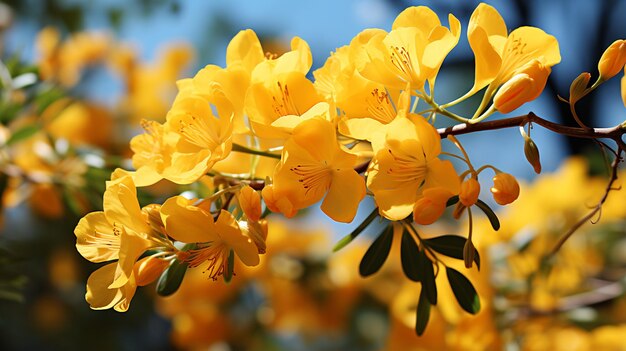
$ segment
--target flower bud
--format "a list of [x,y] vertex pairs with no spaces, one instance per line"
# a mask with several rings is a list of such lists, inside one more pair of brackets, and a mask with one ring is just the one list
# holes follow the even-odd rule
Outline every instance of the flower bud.
[[240,206],[247,218],[253,221],[259,221],[262,213],[260,197],[259,193],[254,190],[250,186],[246,185],[240,191],[238,195],[238,200]]
[[524,153],[528,161],[533,167],[535,172],[538,174],[541,172],[541,167],[539,150],[534,142],[530,137],[526,137],[524,147]]
[[169,265],[169,261],[158,258],[152,256],[148,256],[136,262],[134,267],[135,271],[135,277],[137,286],[144,286],[149,284],[157,279]]
[[453,194],[446,189],[439,187],[435,188],[431,188],[424,190],[421,198],[417,200],[414,206],[413,216],[416,223],[422,225],[428,225],[433,223],[438,219],[439,219],[445,210],[447,201]]
[[475,204],[478,198],[480,191],[480,184],[476,179],[472,177],[464,181],[461,185],[459,196],[459,200],[464,206],[469,207]]
[[598,65],[598,69],[600,76],[600,80],[607,80],[611,78],[617,74],[626,64],[626,40],[622,39],[613,42],[604,52],[600,59]]
[[505,173],[498,173],[493,177],[494,186],[490,189],[493,195],[495,201],[500,205],[506,205],[511,203],[517,199],[519,195],[520,190],[519,185],[515,178],[511,174]]
[[275,191],[274,186],[270,184],[265,186],[262,191],[262,196],[266,205],[269,210],[273,212],[282,213],[285,217],[290,218],[296,215],[298,211],[293,204],[287,197],[283,196],[278,196]]
[[539,60],[535,59],[524,66],[509,80],[501,86],[494,98],[494,105],[497,110],[502,113],[508,113],[516,109],[525,103],[536,99],[541,93],[546,85],[547,79],[551,71],[551,68],[542,64]]
[[583,72],[571,83],[570,88],[570,93],[569,100],[570,104],[574,104],[583,97],[586,90],[591,77],[590,73],[586,72]]

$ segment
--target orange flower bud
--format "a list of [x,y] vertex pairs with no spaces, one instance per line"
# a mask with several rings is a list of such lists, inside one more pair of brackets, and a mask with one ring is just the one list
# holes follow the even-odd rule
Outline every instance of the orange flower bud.
[[443,213],[446,207],[446,202],[453,194],[445,188],[431,188],[424,190],[422,197],[417,200],[414,206],[413,216],[415,223],[422,225],[428,225],[434,223]]
[[476,179],[472,177],[464,181],[461,185],[461,189],[459,195],[459,199],[462,204],[467,207],[471,206],[475,204],[478,198],[480,191],[480,184]]
[[136,282],[137,286],[144,286],[149,284],[156,280],[163,272],[169,265],[169,261],[160,258],[156,258],[152,256],[148,256],[138,261],[135,265],[135,272]]
[[493,195],[495,201],[500,205],[506,205],[511,203],[517,199],[519,195],[520,190],[519,185],[515,178],[511,174],[505,173],[498,173],[493,177],[494,186],[490,189]]
[[613,42],[604,52],[600,59],[598,66],[598,70],[600,74],[600,79],[605,80],[609,79],[619,73],[622,68],[626,65],[626,40],[622,39]]
[[535,59],[524,66],[509,80],[501,86],[494,98],[494,105],[497,110],[502,113],[508,113],[516,109],[525,103],[536,99],[542,92],[546,84],[548,76],[551,72],[551,68],[542,64],[539,60]]
[[259,193],[254,190],[250,186],[246,185],[239,191],[238,198],[239,204],[247,218],[252,221],[259,221],[262,213],[260,197]]

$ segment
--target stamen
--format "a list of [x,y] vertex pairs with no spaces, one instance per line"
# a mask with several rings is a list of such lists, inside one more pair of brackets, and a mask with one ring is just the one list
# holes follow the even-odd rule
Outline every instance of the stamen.
[[207,120],[208,117],[197,117],[189,114],[186,120],[180,120],[180,124],[179,133],[189,142],[201,148],[214,149],[220,144],[220,138],[215,128],[210,125]]
[[319,164],[298,165],[289,169],[300,178],[297,180],[300,182],[305,190],[305,194],[308,195],[310,191],[320,191],[325,192],[330,188],[332,168],[329,168],[325,161],[323,165]]
[[394,165],[388,169],[387,173],[395,177],[398,182],[408,182],[412,183],[417,182],[421,182],[425,177],[427,169],[425,163],[420,161],[413,156],[409,155],[405,156],[393,153],[391,149],[388,149],[389,154],[394,158]]
[[367,110],[373,118],[377,120],[386,124],[392,121],[396,117],[396,113],[391,103],[387,92],[383,92],[376,88],[370,93],[372,97],[367,99]]
[[190,268],[196,267],[204,263],[205,261],[209,263],[208,268],[203,272],[208,274],[209,277],[215,281],[219,276],[223,275],[227,268],[228,262],[228,256],[230,252],[229,248],[221,242],[206,242],[208,243],[197,244],[202,247],[197,249],[191,250],[185,252],[181,251],[177,254],[179,259],[187,263]]
[[278,94],[275,93],[272,97],[273,101],[273,105],[274,111],[278,117],[289,115],[301,115],[296,105],[291,98],[288,86],[285,83],[284,87],[281,82],[277,82]]

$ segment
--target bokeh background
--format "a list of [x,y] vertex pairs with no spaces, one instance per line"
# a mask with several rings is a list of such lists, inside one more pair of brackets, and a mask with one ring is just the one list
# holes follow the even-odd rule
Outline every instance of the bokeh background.
[[[354,244],[353,249],[330,256],[332,244],[356,225],[331,225],[315,212],[295,225],[276,223],[269,240],[276,248],[255,272],[242,271],[237,282],[227,286],[193,275],[173,298],[157,298],[150,287],[139,290],[129,312],[91,311],[84,300],[84,283],[94,267],[76,253],[73,229],[85,208],[98,209],[97,199],[84,198],[62,187],[60,200],[51,200],[49,187],[7,186],[17,195],[4,195],[3,226],[0,232],[0,285],[9,287],[0,302],[0,350],[162,350],[179,349],[244,350],[399,350],[409,346],[438,349],[551,349],[556,339],[559,345],[599,345],[592,342],[626,336],[619,314],[626,306],[615,290],[598,306],[582,304],[564,312],[555,307],[555,296],[572,296],[590,277],[603,282],[623,279],[623,218],[619,204],[605,216],[610,228],[601,230],[605,242],[615,244],[610,248],[596,245],[600,240],[583,241],[573,245],[560,276],[534,281],[539,259],[550,243],[533,240],[545,232],[554,236],[583,213],[594,192],[602,192],[602,183],[590,177],[606,172],[595,144],[561,137],[535,127],[533,138],[540,148],[545,178],[536,179],[531,167],[523,160],[523,140],[516,129],[465,136],[462,140],[475,164],[493,164],[527,182],[530,196],[502,216],[512,229],[496,238],[482,240],[486,261],[490,256],[495,266],[475,275],[491,303],[476,321],[448,310],[432,317],[431,336],[417,341],[404,314],[414,294],[397,280],[397,265],[379,277],[361,281],[356,269],[368,239]],[[78,52],[93,52],[94,61],[75,53],[76,66],[84,65],[77,78],[66,72],[54,87],[67,99],[52,112],[60,122],[45,124],[56,153],[61,140],[106,150],[105,155],[86,159],[91,181],[101,185],[114,165],[124,165],[128,140],[140,131],[139,119],[162,119],[176,92],[175,79],[190,76],[207,64],[225,65],[225,46],[240,29],[253,28],[270,52],[283,52],[294,35],[307,40],[313,52],[313,70],[322,66],[326,57],[363,29],[373,27],[389,30],[396,15],[409,5],[428,5],[444,20],[452,12],[463,23],[463,38],[444,63],[437,87],[439,101],[449,101],[463,94],[472,86],[473,56],[465,37],[466,22],[479,1],[401,1],[397,0],[331,1],[201,1],[153,0],[127,1],[18,0],[0,2],[0,53],[4,63],[14,60],[42,65],[42,30],[55,28],[61,38],[84,34],[88,39],[73,42]],[[510,29],[525,25],[537,26],[559,39],[562,62],[555,67],[542,97],[524,107],[520,114],[529,111],[556,122],[574,126],[568,106],[554,97],[568,95],[570,82],[582,71],[594,73],[603,50],[616,39],[626,37],[626,1],[613,0],[485,1],[498,9]],[[577,106],[586,124],[605,128],[623,121],[626,113],[619,96],[619,81],[612,80]],[[507,259],[515,277],[512,288],[505,284],[508,271],[497,265]],[[493,254],[493,249],[507,251],[531,247],[526,256]],[[60,170],[52,163],[36,171],[67,176],[72,171]],[[364,204],[355,224],[371,211],[371,204]],[[98,58],[98,42],[113,52]],[[612,329],[598,337],[595,332],[604,325],[617,325]],[[468,114],[477,101],[469,101],[466,112],[461,106],[456,112]],[[16,153],[22,159],[29,158],[27,150]],[[539,222],[532,230],[521,223]],[[506,314],[512,305],[520,315]],[[618,339],[616,350],[626,348]],[[554,286],[573,288],[555,291]],[[37,118],[46,118],[43,109]],[[622,289],[621,284],[606,289]],[[544,216],[549,209],[556,215]],[[614,196],[623,200],[624,192]]]

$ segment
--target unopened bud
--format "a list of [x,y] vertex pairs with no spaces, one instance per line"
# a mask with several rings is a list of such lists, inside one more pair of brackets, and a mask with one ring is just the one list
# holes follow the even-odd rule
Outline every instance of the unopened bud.
[[535,172],[538,174],[541,172],[541,167],[540,156],[538,148],[534,142],[530,137],[526,137],[524,147],[524,153],[528,161],[533,167]]
[[480,184],[476,179],[472,177],[464,181],[461,185],[461,189],[459,195],[459,200],[464,206],[469,207],[475,204],[478,198],[480,191]]
[[591,74],[587,72],[583,72],[571,83],[570,88],[570,93],[569,100],[570,104],[574,104],[583,97],[586,90],[591,77]]
[[495,201],[500,205],[506,205],[511,203],[517,199],[519,195],[520,190],[519,185],[516,179],[511,174],[505,173],[498,173],[493,177],[494,186],[490,189],[493,195]]
[[613,42],[603,53],[598,64],[598,69],[601,80],[607,80],[618,74],[621,69],[626,65],[626,40],[622,39]]
[[260,219],[262,213],[260,197],[259,193],[254,190],[250,186],[246,185],[239,191],[238,198],[239,204],[244,213],[249,220],[256,221]]
[[536,99],[541,93],[545,87],[551,68],[542,64],[539,60],[535,59],[524,66],[509,80],[501,86],[494,98],[494,105],[497,110],[502,113],[508,113],[516,109],[525,103]]
[[439,219],[445,210],[447,201],[453,194],[446,189],[437,187],[439,188],[432,188],[424,190],[421,198],[417,200],[414,206],[413,216],[415,223],[422,225],[428,225],[433,223],[438,219]]
[[137,286],[144,286],[149,284],[156,280],[163,272],[169,265],[169,261],[158,258],[152,256],[148,256],[136,262],[134,269],[135,269],[135,277]]
[[475,248],[471,240],[467,239],[463,249],[463,255],[464,263],[466,268],[472,268],[472,267],[476,252]]

